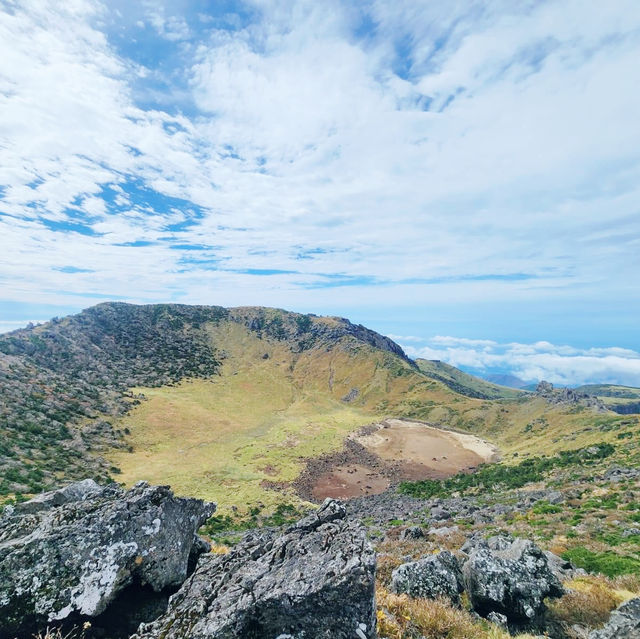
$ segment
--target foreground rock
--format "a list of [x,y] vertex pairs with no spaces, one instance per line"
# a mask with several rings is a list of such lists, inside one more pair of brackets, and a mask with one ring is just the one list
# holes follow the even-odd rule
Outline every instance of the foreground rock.
[[601,630],[592,632],[589,636],[589,639],[640,639],[640,597],[626,602],[617,609],[613,611],[608,622]]
[[403,564],[394,570],[392,574],[391,591],[400,594],[407,594],[412,597],[435,599],[441,597],[447,598],[455,604],[460,602],[459,595],[463,591],[461,571],[456,557],[446,550],[442,552],[416,561]]
[[509,623],[516,626],[536,624],[545,609],[543,601],[546,597],[560,597],[564,592],[561,584],[550,568],[547,557],[533,542],[522,539],[511,540],[503,537],[496,537],[484,542],[480,542],[472,549],[467,548],[470,557],[463,566],[463,582],[474,610],[486,618],[492,612],[505,615]]
[[280,536],[273,532],[249,535],[226,555],[205,555],[201,557],[195,572],[171,599],[167,613],[151,624],[143,624],[134,639],[274,639],[281,637],[300,639],[369,639],[375,637],[375,614],[374,589],[376,561],[374,552],[361,526],[345,521],[344,505],[327,499],[319,510],[288,529]]
[[189,556],[194,544],[196,530],[215,510],[215,506],[196,499],[175,498],[168,487],[154,486],[141,482],[127,492],[116,486],[103,487],[90,480],[85,480],[7,510],[0,518],[0,637],[26,633],[55,621],[100,615],[122,590],[134,583],[160,591],[168,586],[181,584],[186,578]]

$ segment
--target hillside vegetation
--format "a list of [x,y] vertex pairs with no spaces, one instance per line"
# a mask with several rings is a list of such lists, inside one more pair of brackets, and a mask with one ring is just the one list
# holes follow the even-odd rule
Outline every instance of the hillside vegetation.
[[483,399],[514,399],[522,396],[522,391],[492,383],[464,372],[454,366],[438,360],[428,360],[419,358],[415,360],[421,372],[433,379],[440,381],[456,392],[469,397]]
[[580,386],[574,390],[597,396],[609,410],[622,414],[635,414],[640,413],[640,388],[607,384],[593,384]]
[[[94,477],[133,483],[139,479],[171,484],[178,493],[201,496],[246,509],[252,504],[298,501],[290,485],[311,458],[342,449],[345,437],[369,423],[391,417],[409,418],[470,432],[497,443],[506,464],[518,463],[526,455],[544,454],[637,436],[637,417],[595,411],[579,402],[550,402],[546,398],[498,387],[441,364],[426,373],[391,340],[345,319],[296,314],[276,309],[203,307],[172,305],[137,306],[111,303],[98,305],[79,314],[0,337],[0,432],[0,492],[5,495],[34,493],[72,478]],[[497,400],[468,395],[499,394]]]

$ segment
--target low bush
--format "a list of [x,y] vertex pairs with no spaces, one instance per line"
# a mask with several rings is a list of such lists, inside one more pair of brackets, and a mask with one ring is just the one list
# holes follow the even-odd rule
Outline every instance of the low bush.
[[482,491],[491,490],[496,486],[502,486],[508,488],[519,488],[529,483],[540,481],[544,478],[545,473],[555,468],[580,464],[585,465],[610,456],[616,450],[611,444],[601,443],[590,447],[569,451],[561,451],[557,455],[549,457],[535,457],[524,460],[516,465],[510,466],[503,464],[496,464],[483,466],[473,473],[460,473],[444,480],[425,480],[413,482],[402,482],[399,486],[399,492],[412,496],[426,499],[434,497],[447,497],[456,492],[463,493],[471,489]]

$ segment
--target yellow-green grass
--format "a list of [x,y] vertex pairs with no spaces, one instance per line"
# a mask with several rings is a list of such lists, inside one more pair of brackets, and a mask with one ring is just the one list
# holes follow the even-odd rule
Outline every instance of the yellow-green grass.
[[[284,500],[297,501],[295,495],[266,490],[262,485],[265,480],[275,482],[294,480],[305,465],[303,460],[340,448],[347,434],[371,420],[373,414],[364,407],[343,402],[333,395],[348,392],[348,384],[359,380],[345,380],[341,364],[335,362],[348,354],[338,352],[326,366],[321,365],[329,353],[312,353],[302,357],[292,354],[284,344],[256,338],[237,325],[218,326],[215,343],[224,344],[226,358],[220,375],[208,380],[190,380],[175,386],[150,389],[134,389],[144,393],[148,399],[120,421],[119,428],[128,428],[131,433],[127,440],[133,447],[133,453],[120,451],[110,455],[110,460],[123,471],[120,477],[128,485],[140,479],[169,484],[178,494],[191,495],[218,501],[223,511],[236,504],[241,510],[260,501],[267,506]],[[318,366],[311,365],[307,359],[317,359]],[[294,370],[297,361],[301,370]]]
[[346,435],[366,422],[367,416],[361,411],[325,398],[286,398],[290,389],[237,374],[211,381],[190,381],[175,387],[143,390],[149,399],[120,425],[131,430],[129,441],[135,449],[133,453],[118,452],[111,459],[122,471],[121,479],[128,484],[144,478],[153,483],[170,484],[177,494],[197,496],[219,502],[224,511],[234,504],[242,510],[258,501],[270,505],[286,498],[296,502],[293,494],[285,495],[263,488],[262,481],[292,481],[301,472],[305,459],[339,448]]
[[[189,380],[175,386],[136,390],[148,397],[116,426],[131,431],[126,443],[133,445],[133,453],[118,451],[109,454],[110,462],[121,469],[120,479],[129,485],[140,479],[171,485],[177,494],[197,496],[219,502],[222,513],[234,505],[242,510],[261,501],[267,508],[283,501],[299,502],[293,491],[278,492],[264,486],[264,482],[291,482],[304,469],[305,459],[340,449],[346,436],[367,423],[386,417],[412,417],[469,431],[498,444],[507,462],[519,460],[524,454],[546,454],[615,439],[620,417],[564,406],[552,407],[540,398],[517,400],[481,400],[460,396],[441,383],[423,376],[401,358],[349,339],[297,353],[285,342],[260,338],[235,322],[224,322],[208,327],[212,341],[224,358],[220,375],[206,380]],[[342,400],[355,387],[360,392],[350,403]]]

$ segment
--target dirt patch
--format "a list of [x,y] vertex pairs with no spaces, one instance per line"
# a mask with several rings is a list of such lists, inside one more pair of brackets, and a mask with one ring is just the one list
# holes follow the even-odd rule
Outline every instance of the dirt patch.
[[352,464],[345,466],[336,466],[333,470],[318,477],[313,487],[313,499],[319,501],[327,497],[344,499],[353,497],[355,495],[365,495],[378,494],[385,491],[390,485],[390,480],[381,473],[374,471],[369,467],[358,464]]
[[403,480],[442,479],[460,472],[472,472],[481,464],[498,460],[498,451],[492,445],[470,434],[457,432],[421,422],[396,419],[390,419],[379,423],[367,425],[346,440],[342,450],[328,455],[309,460],[304,471],[292,485],[303,499],[316,502],[328,497],[349,498],[380,493]]
[[272,477],[277,475],[279,471],[276,467],[270,464],[269,464],[265,466],[257,469],[259,470],[265,474]]

